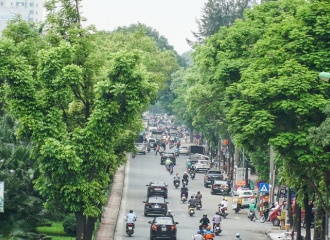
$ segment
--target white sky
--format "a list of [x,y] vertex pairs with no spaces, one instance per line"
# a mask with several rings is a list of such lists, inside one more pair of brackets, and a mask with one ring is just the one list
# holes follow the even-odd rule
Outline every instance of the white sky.
[[113,30],[117,27],[122,26],[129,26],[130,24],[143,23],[159,32],[159,34],[167,38],[170,45],[174,46],[175,50],[180,54],[191,49],[186,42],[186,38],[194,40],[191,31],[197,31],[197,26],[195,19],[200,19],[202,7],[207,0],[81,0],[82,7],[81,11],[83,16],[87,18],[87,25],[95,25],[98,30]]

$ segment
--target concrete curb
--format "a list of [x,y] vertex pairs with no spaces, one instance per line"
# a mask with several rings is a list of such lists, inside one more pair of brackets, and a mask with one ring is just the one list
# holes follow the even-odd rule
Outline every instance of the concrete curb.
[[123,195],[123,191],[125,178],[126,164],[118,168],[114,176],[108,201],[106,205],[102,214],[101,221],[99,228],[95,237],[95,240],[114,240],[115,230],[116,232],[116,227],[122,200]]

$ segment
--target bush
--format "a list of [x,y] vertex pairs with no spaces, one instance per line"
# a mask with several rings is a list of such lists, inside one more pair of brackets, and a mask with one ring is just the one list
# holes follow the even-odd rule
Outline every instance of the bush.
[[73,214],[69,214],[71,215],[66,216],[63,221],[63,227],[66,234],[70,236],[76,236],[76,227],[77,229],[76,225],[77,225],[75,216]]

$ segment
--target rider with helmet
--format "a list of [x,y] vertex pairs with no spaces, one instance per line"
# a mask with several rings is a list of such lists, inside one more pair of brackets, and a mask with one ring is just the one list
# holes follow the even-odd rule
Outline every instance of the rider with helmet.
[[220,212],[215,212],[215,216],[214,214],[212,221],[213,221],[213,231],[215,227],[218,223],[219,225],[221,221],[221,217],[219,213]]
[[171,210],[167,210],[169,211],[165,214],[165,216],[170,217],[173,219],[174,217],[174,215],[173,215]]
[[195,200],[194,196],[191,196],[191,200],[190,198],[188,202],[189,206],[188,204],[188,209],[191,208],[195,208],[197,203],[196,198]]
[[197,194],[195,196],[197,203],[199,203],[202,208],[202,199],[201,201],[202,197],[202,193],[201,195],[200,191],[197,191]]
[[189,175],[186,173],[188,172],[184,172],[183,176],[182,177],[182,182],[183,184],[185,179],[186,181],[186,185],[188,185],[188,183],[189,179],[188,181]]
[[196,235],[193,236],[193,240],[203,240],[204,239],[202,234],[200,233],[203,233],[199,230],[198,230]]
[[188,194],[188,187],[187,189],[186,185],[183,184],[183,185],[180,192],[181,192],[180,197],[181,199],[183,195],[184,193],[187,198]]
[[204,234],[204,239],[207,240],[212,240],[214,239],[214,235],[213,231],[212,231],[210,226],[207,226],[206,230]]
[[236,233],[236,236],[235,240],[243,240],[240,238],[240,234],[238,233]]
[[206,213],[205,214],[204,212],[203,217],[199,222],[202,224],[199,226],[200,231],[201,230],[203,229],[203,226],[208,226],[210,222],[210,220],[208,218]]
[[173,179],[174,179],[173,182],[174,186],[175,184],[175,182],[179,181],[180,183],[180,178],[179,173],[176,173]]
[[[136,215],[133,213],[133,210],[130,210],[128,214],[126,215],[125,220],[127,224],[126,225],[126,229],[128,229],[128,223],[132,223],[134,224],[134,223],[137,219]],[[133,226],[134,229],[134,225]]]

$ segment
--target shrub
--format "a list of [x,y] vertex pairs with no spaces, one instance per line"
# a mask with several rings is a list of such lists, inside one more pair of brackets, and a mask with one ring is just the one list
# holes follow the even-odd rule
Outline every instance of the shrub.
[[73,214],[69,214],[71,215],[66,216],[63,221],[63,227],[66,234],[70,236],[76,236],[76,219],[74,215]]

